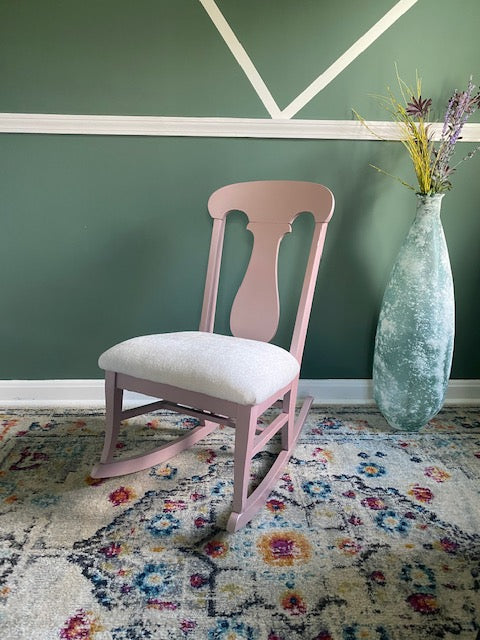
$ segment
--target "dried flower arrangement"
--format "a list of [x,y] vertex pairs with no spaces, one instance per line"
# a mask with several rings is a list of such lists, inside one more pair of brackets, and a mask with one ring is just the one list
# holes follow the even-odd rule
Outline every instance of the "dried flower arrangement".
[[[467,120],[480,106],[480,92],[475,93],[475,87],[470,79],[464,91],[455,91],[449,101],[446,109],[439,143],[434,142],[432,127],[429,121],[432,104],[432,99],[421,98],[421,80],[417,75],[415,91],[411,89],[400,77],[397,69],[397,79],[402,99],[398,99],[389,87],[386,96],[375,96],[380,103],[393,117],[398,124],[403,134],[401,141],[407,150],[412,161],[418,184],[417,188],[395,176],[403,185],[420,194],[425,195],[444,193],[453,187],[449,178],[461,162],[472,157],[480,147],[475,148],[453,166],[450,165],[457,141],[461,138],[462,129]],[[363,118],[354,111],[356,116],[377,138],[382,139],[370,127]],[[377,170],[387,175],[392,175],[381,169],[372,165]]]

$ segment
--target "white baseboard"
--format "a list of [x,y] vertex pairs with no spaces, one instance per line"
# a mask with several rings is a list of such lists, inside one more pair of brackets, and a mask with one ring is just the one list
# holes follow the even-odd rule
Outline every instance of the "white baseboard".
[[[70,380],[0,380],[0,408],[14,408],[53,407],[81,407],[104,408],[103,380]],[[299,397],[310,395],[314,397],[314,403],[324,405],[360,405],[373,404],[373,396],[372,381],[367,379],[331,379],[327,380],[301,379],[299,389]],[[480,380],[450,380],[445,403],[451,405],[480,405]],[[142,395],[127,392],[124,404],[132,406],[142,401]]]

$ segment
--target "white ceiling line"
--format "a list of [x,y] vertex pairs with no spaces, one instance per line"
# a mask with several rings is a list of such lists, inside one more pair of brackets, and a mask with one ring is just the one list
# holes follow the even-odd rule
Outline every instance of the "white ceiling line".
[[276,118],[281,117],[281,111],[263,80],[245,50],[221,12],[218,8],[214,0],[199,0],[242,69],[259,97],[272,118]]
[[290,119],[309,102],[364,51],[419,0],[401,0],[389,11],[342,55],[281,112],[280,118]]

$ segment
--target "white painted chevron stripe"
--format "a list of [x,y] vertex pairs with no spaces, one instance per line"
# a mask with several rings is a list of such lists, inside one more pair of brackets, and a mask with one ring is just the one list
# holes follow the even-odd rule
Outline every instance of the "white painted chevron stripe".
[[333,80],[419,0],[400,0],[375,24],[322,73],[284,109],[280,110],[270,91],[258,72],[251,59],[216,4],[215,0],[199,0],[242,69],[262,102],[272,118],[290,119],[297,113]]
[[330,83],[363,52],[370,46],[407,11],[419,0],[400,0],[389,12],[372,27],[320,75],[298,96],[281,112],[281,117],[286,118],[291,118],[299,111]]
[[225,42],[238,63],[243,70],[255,91],[259,97],[272,118],[281,117],[281,112],[269,90],[247,53],[243,46],[238,39],[216,4],[213,0],[199,0],[203,6]]

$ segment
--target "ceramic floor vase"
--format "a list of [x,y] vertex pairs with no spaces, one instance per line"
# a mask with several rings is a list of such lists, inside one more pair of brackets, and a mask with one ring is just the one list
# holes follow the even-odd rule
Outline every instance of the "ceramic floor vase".
[[442,194],[430,196],[417,195],[417,209],[415,219],[399,252],[383,297],[376,335],[373,368],[374,398],[387,421],[395,429],[411,431],[419,429],[438,413],[444,402],[452,361],[454,337],[454,289],[448,252],[440,216]]

